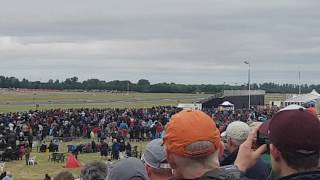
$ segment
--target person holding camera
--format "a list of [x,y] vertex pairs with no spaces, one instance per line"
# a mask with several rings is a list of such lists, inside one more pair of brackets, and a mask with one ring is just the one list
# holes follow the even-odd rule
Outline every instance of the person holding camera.
[[[319,160],[320,152],[320,121],[315,115],[301,108],[302,109],[284,110],[279,112],[270,120],[265,123],[257,130],[249,135],[246,141],[240,146],[238,155],[235,161],[235,165],[240,171],[245,172],[252,167],[265,151],[269,150],[270,152],[272,168],[274,172],[279,178],[279,180],[298,180],[302,179],[315,180],[320,180]],[[253,147],[257,139],[257,131],[260,133],[266,134],[269,139],[265,141],[267,143],[255,149]]]
[[[233,165],[238,153],[240,145],[244,142],[245,142],[250,132],[250,128],[249,125],[241,121],[234,121],[228,125],[226,131],[221,134],[222,138],[224,138],[226,142],[225,146],[225,150],[230,153],[220,162],[220,166],[224,166]],[[269,173],[270,173],[270,169],[265,162],[263,162],[262,158],[259,158],[254,166],[247,170],[245,174],[246,177],[254,179],[264,180],[268,179]]]

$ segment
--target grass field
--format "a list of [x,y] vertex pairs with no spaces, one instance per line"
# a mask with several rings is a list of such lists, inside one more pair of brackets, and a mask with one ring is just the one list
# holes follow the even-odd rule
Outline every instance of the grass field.
[[64,109],[69,108],[83,108],[81,107],[90,108],[126,108],[130,107],[135,108],[150,107],[160,105],[176,105],[179,103],[191,103],[210,96],[211,95],[205,94],[181,94],[159,93],[131,93],[127,94],[121,93],[92,92],[58,92],[36,91],[28,91],[22,92],[2,90],[0,92],[0,112],[8,112],[27,111],[31,109],[36,109],[36,104],[39,105],[38,109],[45,109],[60,108]]
[[[72,173],[75,177],[79,177],[81,168],[73,169],[68,169],[64,168],[65,163],[56,163],[48,161],[49,153],[36,153],[36,149],[34,148],[30,156],[36,156],[36,160],[38,164],[34,166],[27,166],[25,163],[25,159],[16,161],[6,162],[6,166],[5,170],[11,172],[13,175],[15,180],[40,180],[44,179],[45,174],[49,174],[52,178],[60,172],[63,171],[68,171]],[[101,159],[100,153],[84,153],[78,155],[78,159],[83,166],[86,162],[95,161],[93,160],[106,161]],[[74,141],[66,143],[62,143],[60,151],[67,154],[67,144],[77,144],[82,143],[90,141],[86,139],[87,140],[82,140]],[[132,146],[137,145],[139,151],[144,149],[146,142],[140,143],[132,143]]]

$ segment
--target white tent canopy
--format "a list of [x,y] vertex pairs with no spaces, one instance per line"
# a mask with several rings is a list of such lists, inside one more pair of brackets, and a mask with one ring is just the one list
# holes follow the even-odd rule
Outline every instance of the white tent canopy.
[[222,103],[221,106],[233,106],[235,105],[229,102],[230,101],[226,101]]
[[279,111],[290,110],[304,109],[305,109],[305,108],[299,105],[294,104],[290,104],[292,105],[287,106],[284,108]]
[[320,98],[320,94],[314,90],[313,91],[307,94],[303,94],[295,96],[286,100],[285,103],[289,104],[298,103],[296,104],[301,104],[308,103],[308,102],[316,100]]
[[229,111],[232,110],[233,112],[234,108],[234,104],[233,104],[228,101],[227,101],[223,102],[223,103],[219,105],[219,109],[221,110],[225,110]]

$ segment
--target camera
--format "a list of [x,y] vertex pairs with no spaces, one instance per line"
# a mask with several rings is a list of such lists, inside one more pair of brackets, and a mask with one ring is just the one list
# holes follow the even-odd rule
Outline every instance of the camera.
[[268,135],[260,132],[261,131],[257,131],[257,138],[256,143],[259,148],[260,146],[265,144],[269,144],[271,143]]

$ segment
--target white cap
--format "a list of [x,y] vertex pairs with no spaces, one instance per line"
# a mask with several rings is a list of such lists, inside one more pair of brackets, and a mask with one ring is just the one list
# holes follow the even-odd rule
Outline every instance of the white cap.
[[243,143],[247,138],[250,132],[250,128],[249,127],[246,123],[240,121],[237,121],[230,123],[227,128],[225,134],[227,138],[230,138],[239,142]]
[[307,109],[299,105],[294,104],[290,104],[292,105],[289,105],[284,108],[278,111],[292,110],[303,109]]

